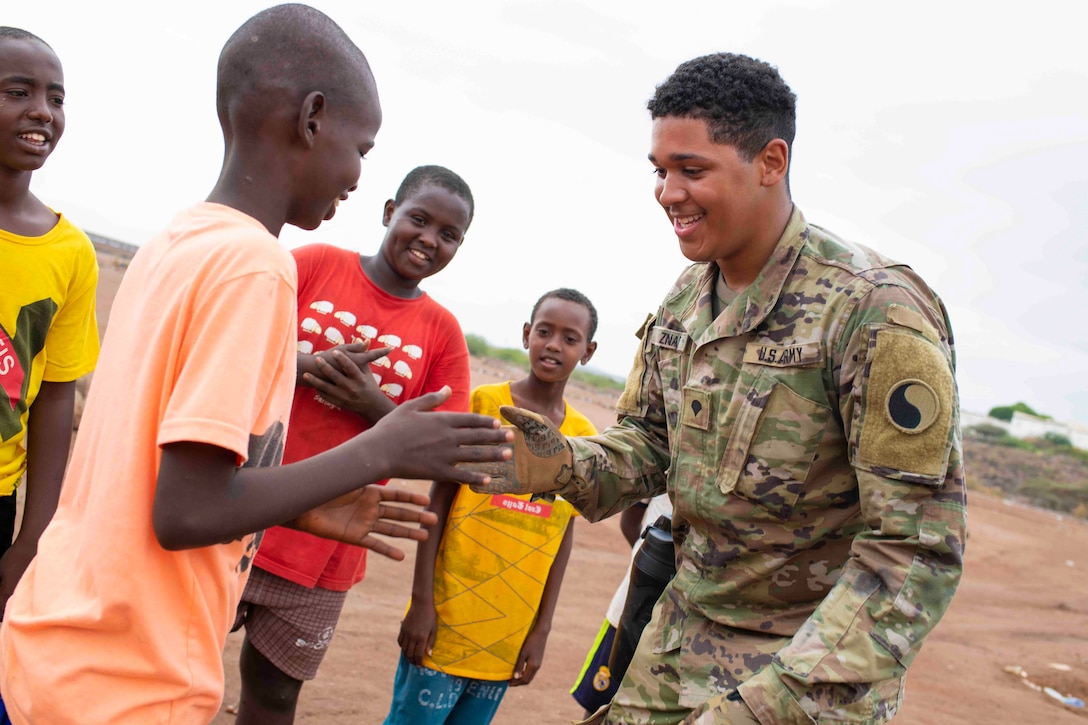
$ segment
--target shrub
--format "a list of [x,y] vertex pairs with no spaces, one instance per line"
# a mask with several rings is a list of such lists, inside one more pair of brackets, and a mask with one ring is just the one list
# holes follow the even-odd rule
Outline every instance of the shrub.
[[982,423],[966,428],[964,432],[966,435],[990,441],[996,441],[1007,435],[1007,433],[1004,428],[995,424],[986,423]]
[[1044,434],[1044,440],[1055,447],[1062,448],[1072,448],[1072,443],[1070,438],[1062,434],[1050,431]]
[[1008,422],[1012,420],[1014,412],[1022,412],[1032,416],[1044,419],[1050,419],[1050,416],[1045,415],[1038,413],[1025,403],[1021,402],[1015,404],[1010,406],[998,406],[991,409],[988,414],[991,417]]
[[482,357],[487,355],[490,348],[488,344],[484,338],[478,335],[472,334],[466,334],[465,338],[468,350],[471,356]]

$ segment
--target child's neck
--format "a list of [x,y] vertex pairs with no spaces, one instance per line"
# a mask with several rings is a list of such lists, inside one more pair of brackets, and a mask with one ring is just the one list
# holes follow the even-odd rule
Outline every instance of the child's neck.
[[387,262],[382,254],[378,253],[372,256],[359,255],[361,267],[369,279],[383,291],[393,296],[405,299],[415,299],[422,295],[418,280],[407,279],[397,274]]
[[41,236],[47,233],[57,224],[58,216],[29,191],[30,172],[23,172],[19,174],[3,174],[0,180],[0,229],[19,236],[34,237]]
[[516,406],[527,409],[549,418],[558,428],[564,421],[566,413],[566,406],[564,395],[566,380],[555,382],[543,382],[531,372],[527,377],[510,383],[511,396]]

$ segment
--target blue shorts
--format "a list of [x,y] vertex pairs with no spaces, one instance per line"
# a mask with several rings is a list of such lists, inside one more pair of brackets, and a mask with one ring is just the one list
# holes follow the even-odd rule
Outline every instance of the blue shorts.
[[0,700],[0,725],[12,725],[11,721],[7,713],[6,707],[1,697]]
[[487,725],[495,715],[508,687],[508,681],[491,681],[460,677],[410,664],[401,652],[396,672],[391,707],[383,725]]
[[595,712],[602,706],[610,702],[618,688],[620,682],[611,677],[608,666],[615,636],[617,630],[605,619],[602,624],[593,647],[588,654],[578,677],[570,692],[576,701],[588,712]]

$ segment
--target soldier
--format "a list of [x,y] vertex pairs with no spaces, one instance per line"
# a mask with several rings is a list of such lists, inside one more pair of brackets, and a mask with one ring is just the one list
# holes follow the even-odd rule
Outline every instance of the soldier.
[[961,575],[965,532],[965,493],[952,336],[941,299],[909,268],[807,222],[790,197],[788,174],[795,119],[795,96],[771,65],[742,55],[716,54],[682,63],[648,101],[653,123],[650,159],[657,173],[655,192],[691,265],[640,329],[641,347],[617,407],[619,423],[596,437],[565,439],[538,417],[512,410],[503,414],[521,428],[512,463],[496,465],[490,490],[557,491],[591,520],[600,520],[639,500],[667,490],[675,507],[674,527],[679,543],[678,573],[659,601],[616,697],[594,723],[881,723],[893,717],[902,703],[904,674],[927,635],[945,612]]

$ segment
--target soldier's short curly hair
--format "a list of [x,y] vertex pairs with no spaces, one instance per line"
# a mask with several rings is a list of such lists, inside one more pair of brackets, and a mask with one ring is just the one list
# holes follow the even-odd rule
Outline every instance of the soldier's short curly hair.
[[791,150],[795,133],[796,97],[774,67],[762,61],[743,55],[731,53],[715,53],[681,63],[672,74],[657,87],[647,106],[653,119],[671,116],[706,120],[712,142],[734,146],[745,161],[751,161],[772,139],[781,138]]
[[467,203],[469,210],[469,223],[471,223],[474,213],[474,199],[469,185],[456,173],[442,166],[434,165],[424,165],[412,169],[401,182],[393,201],[398,206],[425,186],[436,185],[462,198]]
[[543,294],[534,305],[531,312],[530,323],[534,320],[542,303],[547,299],[554,298],[565,300],[578,304],[586,308],[589,314],[589,326],[587,342],[592,342],[598,326],[598,314],[595,307],[586,295],[577,290],[563,287],[552,290]]

